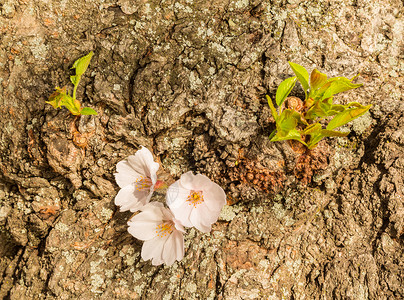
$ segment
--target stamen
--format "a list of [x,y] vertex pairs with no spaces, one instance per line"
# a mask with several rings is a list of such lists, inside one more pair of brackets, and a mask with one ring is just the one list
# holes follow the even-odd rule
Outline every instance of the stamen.
[[156,230],[157,236],[162,237],[166,237],[166,236],[171,234],[173,231],[174,226],[175,226],[173,221],[168,221],[166,222],[161,224],[156,227]]
[[149,190],[152,185],[152,182],[150,178],[145,177],[141,176],[135,183],[135,187],[136,191],[142,191]]
[[204,192],[200,191],[191,190],[191,191],[186,201],[189,202],[189,205],[193,205],[195,207],[199,204],[200,204],[204,201],[203,197],[203,193]]

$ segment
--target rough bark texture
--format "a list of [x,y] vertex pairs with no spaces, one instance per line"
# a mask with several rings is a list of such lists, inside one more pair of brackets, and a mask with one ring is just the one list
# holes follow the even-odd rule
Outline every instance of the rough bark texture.
[[[0,0],[0,298],[11,299],[403,299],[404,258],[403,249],[404,226],[403,175],[404,156],[403,47],[403,3],[398,0],[263,1],[129,0]],[[164,168],[160,176],[171,182],[190,169],[204,174],[225,188],[229,202],[209,235],[191,229],[186,232],[186,258],[170,267],[155,267],[140,258],[141,243],[128,234],[126,223],[131,213],[120,213],[113,203],[118,188],[113,177],[116,163],[137,150],[140,144],[152,149]],[[304,65],[310,70],[315,67],[330,75],[351,77],[359,73],[364,87],[337,96],[336,102],[357,101],[373,105],[369,113],[346,126],[352,132],[347,138],[327,139],[311,153],[295,153],[287,142],[270,143],[267,138],[274,126],[264,94],[274,95],[277,85],[291,73],[287,60]],[[98,116],[73,117],[66,109],[56,110],[44,103],[55,87],[68,84],[69,69],[74,61],[91,50],[96,53],[78,91],[78,98],[99,112]],[[296,89],[292,95],[301,97],[304,91]],[[163,193],[156,198],[163,202]]]

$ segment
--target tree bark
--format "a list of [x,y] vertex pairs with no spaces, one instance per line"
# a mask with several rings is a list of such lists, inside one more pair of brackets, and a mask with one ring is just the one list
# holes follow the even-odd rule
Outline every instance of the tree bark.
[[[20,1],[0,0],[0,298],[9,299],[402,299],[404,271],[403,242],[404,227],[403,176],[404,154],[403,125],[403,3],[397,0],[363,1],[201,1],[191,0],[169,1],[112,0]],[[113,202],[118,189],[113,176],[117,162],[136,152],[140,145],[150,148],[161,165],[160,178],[170,183],[189,170],[204,174],[225,189],[228,203],[209,235],[189,228],[185,235],[185,258],[171,266],[154,266],[140,258],[141,244],[126,231],[130,213],[121,213]],[[316,68],[331,76],[359,77],[364,86],[340,95],[333,100],[343,104],[353,101],[373,105],[370,112],[344,127],[352,132],[347,138],[325,138],[314,151],[301,153],[286,142],[269,142],[268,137],[275,127],[265,97],[266,93],[273,97],[280,82],[293,74],[287,61],[297,62],[310,70]],[[77,92],[78,100],[99,112],[97,116],[74,117],[64,108],[57,111],[45,102],[56,86],[69,86],[70,69],[74,61],[92,50],[95,54]],[[303,98],[305,92],[298,86],[291,95]],[[154,195],[154,200],[164,202],[164,192]]]

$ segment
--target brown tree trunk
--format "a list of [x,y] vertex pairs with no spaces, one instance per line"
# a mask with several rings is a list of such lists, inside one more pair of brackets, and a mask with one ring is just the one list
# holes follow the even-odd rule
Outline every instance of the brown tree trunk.
[[[0,0],[0,298],[9,299],[402,299],[404,271],[403,239],[404,229],[403,174],[404,157],[403,54],[403,3],[397,0],[363,1],[237,1],[45,0]],[[162,165],[161,177],[172,183],[184,172],[192,170],[206,175],[225,189],[229,203],[209,235],[188,228],[185,237],[185,258],[171,266],[154,266],[140,258],[141,243],[128,233],[126,223],[132,214],[119,212],[113,201],[118,189],[113,176],[117,162],[134,153],[141,144],[151,149]],[[346,138],[325,139],[313,152],[297,153],[285,142],[269,143],[268,136],[275,127],[264,94],[273,96],[279,83],[292,74],[288,60],[334,76],[358,77],[365,86],[334,98],[339,103],[354,101],[373,105],[369,113],[344,127],[352,133]],[[44,103],[56,86],[69,86],[70,67],[74,61],[92,50],[95,54],[78,90],[79,101],[99,112],[97,116],[74,117],[64,108],[57,110]],[[303,90],[296,88],[291,95],[303,97]],[[164,192],[155,196],[156,201],[164,201]]]

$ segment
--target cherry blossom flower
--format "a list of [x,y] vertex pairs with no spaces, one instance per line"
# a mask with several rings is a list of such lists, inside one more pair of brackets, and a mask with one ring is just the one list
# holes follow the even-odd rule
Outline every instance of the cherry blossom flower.
[[115,204],[120,207],[120,211],[125,211],[130,210],[131,212],[135,212],[149,202],[157,182],[157,177],[156,173],[159,167],[158,163],[154,162],[152,153],[146,148],[142,146],[142,148],[135,153],[137,154],[130,156],[124,160],[119,162],[116,167],[117,171],[114,175],[117,183],[121,189],[115,197]]
[[189,227],[193,226],[203,232],[210,232],[212,224],[217,221],[222,208],[226,202],[226,196],[222,188],[207,177],[200,174],[194,175],[191,171],[182,175],[178,181],[177,181],[168,188],[166,196],[167,204],[173,213],[176,219],[180,221],[184,226]]
[[164,263],[167,265],[172,265],[176,260],[180,261],[184,255],[184,240],[183,235],[184,229],[180,222],[177,221],[169,209],[164,207],[163,203],[151,202],[141,208],[141,212],[133,217],[128,223],[129,227],[128,232],[139,240],[143,240],[144,242],[141,253],[142,260],[147,260],[151,259],[153,265],[159,265]]

